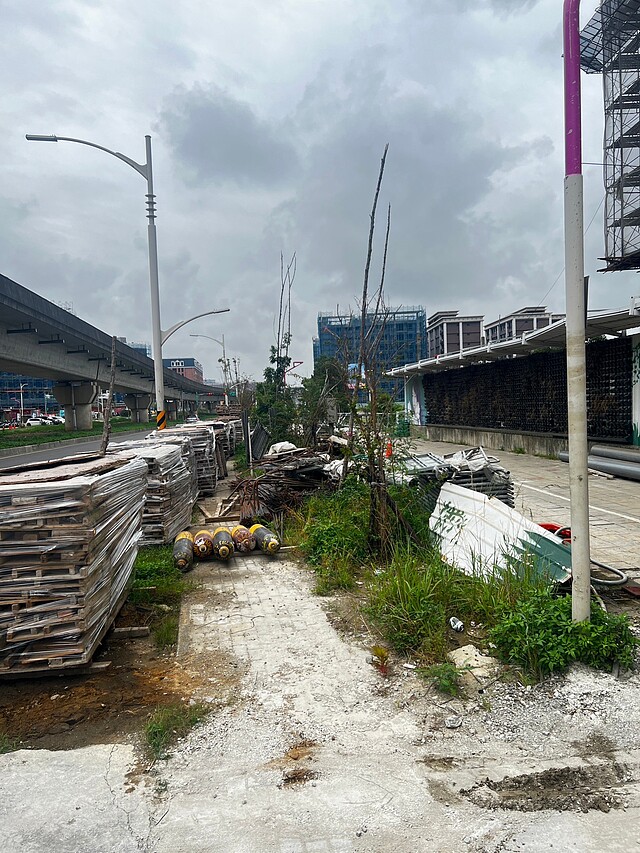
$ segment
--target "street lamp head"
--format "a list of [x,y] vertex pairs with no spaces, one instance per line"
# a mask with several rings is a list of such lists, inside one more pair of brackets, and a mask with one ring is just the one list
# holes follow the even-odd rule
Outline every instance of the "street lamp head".
[[29,141],[57,142],[59,141],[56,135],[52,135],[26,134],[26,139]]

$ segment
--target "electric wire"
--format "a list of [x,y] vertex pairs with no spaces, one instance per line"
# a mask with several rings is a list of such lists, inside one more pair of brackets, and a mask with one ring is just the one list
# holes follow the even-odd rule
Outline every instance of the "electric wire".
[[[544,305],[547,298],[565,272],[565,268],[564,266],[553,283],[545,294],[540,302],[540,306]],[[606,198],[606,193],[601,199],[584,232],[585,236],[587,234]]]

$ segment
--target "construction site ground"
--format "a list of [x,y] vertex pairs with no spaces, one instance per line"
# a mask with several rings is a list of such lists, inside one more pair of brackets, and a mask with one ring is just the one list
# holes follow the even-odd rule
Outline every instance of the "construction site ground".
[[[151,851],[237,853],[313,853],[359,851],[366,853],[420,853],[424,851],[640,851],[640,673],[600,673],[581,667],[529,687],[507,677],[479,678],[462,700],[442,695],[416,673],[412,660],[392,659],[386,675],[372,665],[371,646],[376,640],[360,613],[357,593],[321,598],[312,595],[313,573],[287,550],[274,557],[254,552],[227,563],[203,562],[192,572],[196,585],[183,604],[177,654],[159,654],[148,638],[107,640],[97,659],[111,661],[111,667],[94,675],[5,682],[0,687],[1,731],[23,747],[0,757],[0,822],[5,852]],[[640,579],[640,485],[629,481],[592,476],[589,481],[593,556]],[[536,520],[569,524],[568,469],[562,462],[491,450],[513,474],[518,508]],[[209,703],[212,712],[163,760],[153,763],[143,752],[141,729],[152,707],[189,700]],[[640,633],[640,607],[635,597],[621,591],[602,594],[608,608],[626,612]],[[448,453],[456,447],[419,441],[414,449]],[[120,624],[138,624],[145,615],[125,608]],[[453,644],[473,643],[473,625],[451,640]]]

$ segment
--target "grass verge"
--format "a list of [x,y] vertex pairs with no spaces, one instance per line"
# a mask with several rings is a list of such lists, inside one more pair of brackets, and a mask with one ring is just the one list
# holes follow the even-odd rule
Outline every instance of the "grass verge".
[[165,759],[170,757],[167,750],[188,733],[195,726],[205,718],[210,711],[210,707],[202,703],[189,704],[177,703],[156,709],[151,715],[145,726],[144,732],[145,746],[150,756],[155,760]]
[[171,545],[164,546],[149,546],[140,549],[134,565],[134,581],[129,597],[130,603],[150,609],[152,613],[151,631],[154,641],[159,649],[168,649],[177,644],[180,606],[183,595],[194,587],[193,581],[182,574],[173,564]]
[[605,670],[615,663],[625,668],[632,667],[637,643],[626,618],[608,614],[594,603],[591,622],[575,624],[571,620],[571,597],[555,595],[550,580],[529,560],[515,561],[485,573],[465,574],[444,561],[427,525],[435,496],[421,494],[406,486],[393,487],[392,497],[422,545],[410,540],[400,526],[394,532],[395,549],[389,560],[372,562],[367,543],[369,492],[364,484],[348,478],[342,490],[332,493],[316,493],[301,510],[289,516],[286,538],[300,543],[300,550],[316,573],[316,593],[325,594],[353,587],[357,578],[364,578],[362,609],[390,648],[402,655],[411,655],[428,678],[445,692],[456,689],[455,667],[447,661],[447,652],[459,644],[459,635],[455,635],[448,622],[452,615],[475,625],[473,642],[523,670],[529,678],[540,678],[578,661]]

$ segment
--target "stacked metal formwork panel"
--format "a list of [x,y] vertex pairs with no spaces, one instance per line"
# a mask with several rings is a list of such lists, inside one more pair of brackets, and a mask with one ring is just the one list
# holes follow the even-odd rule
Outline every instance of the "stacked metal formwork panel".
[[640,269],[640,0],[605,0],[581,33],[581,66],[587,72],[603,74],[605,127],[604,134],[605,234],[605,258],[607,271],[633,269]]

